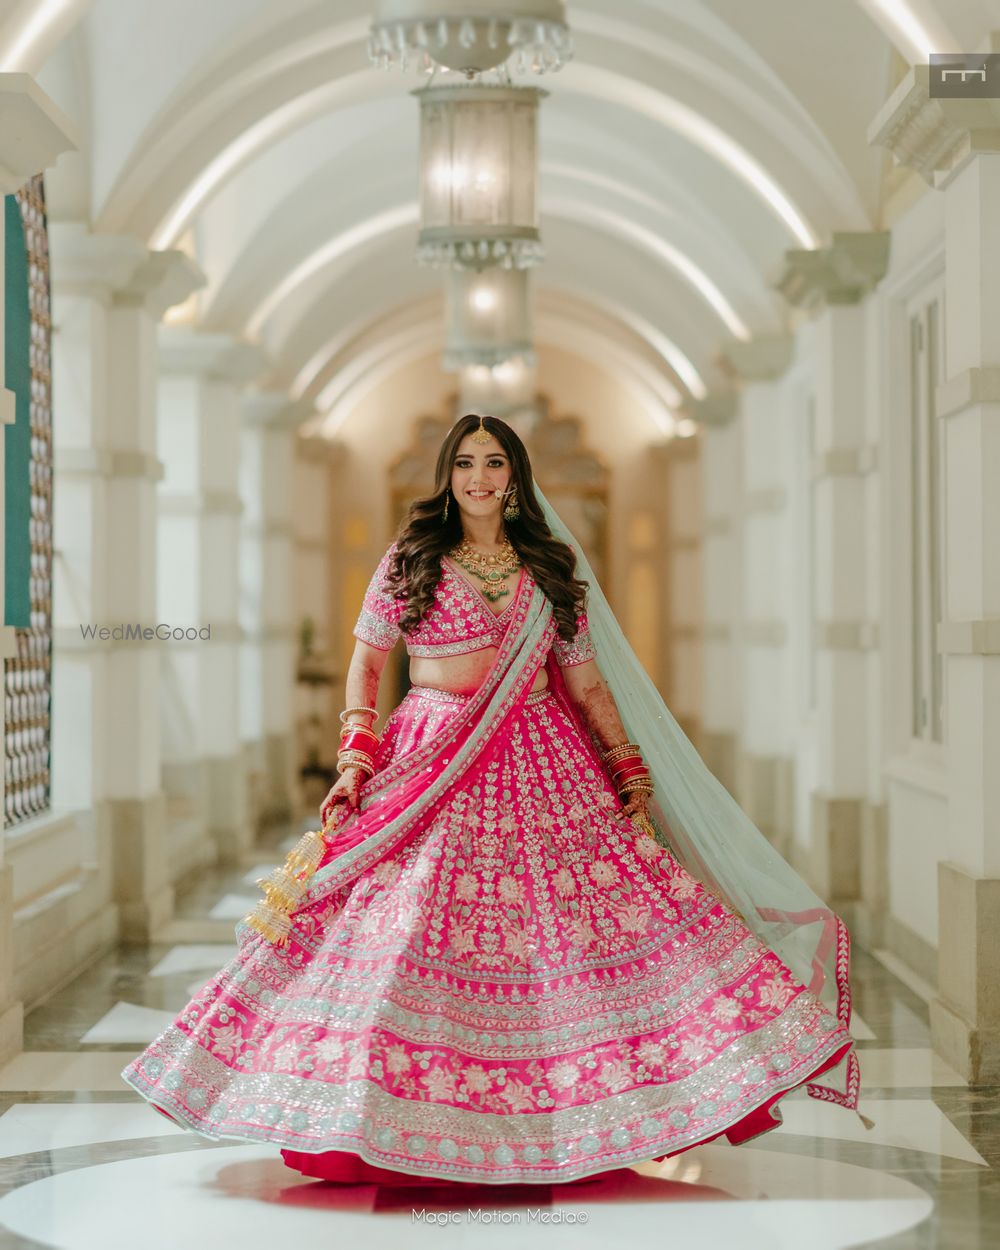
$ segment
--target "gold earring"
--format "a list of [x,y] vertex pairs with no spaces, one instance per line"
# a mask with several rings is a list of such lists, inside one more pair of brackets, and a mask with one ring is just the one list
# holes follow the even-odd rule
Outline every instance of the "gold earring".
[[518,518],[520,514],[520,510],[517,495],[516,486],[512,491],[507,504],[504,509],[503,514],[504,519],[510,521]]
[[446,522],[448,518],[448,513],[450,497],[450,490],[446,495],[444,508],[442,516],[442,524]]

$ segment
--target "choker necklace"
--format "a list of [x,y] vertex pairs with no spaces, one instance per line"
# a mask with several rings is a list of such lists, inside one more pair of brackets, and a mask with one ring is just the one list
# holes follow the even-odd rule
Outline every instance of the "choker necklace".
[[505,537],[497,553],[485,554],[474,550],[465,538],[448,554],[458,565],[485,583],[480,593],[490,602],[494,603],[511,592],[505,579],[520,566],[520,559],[509,540]]

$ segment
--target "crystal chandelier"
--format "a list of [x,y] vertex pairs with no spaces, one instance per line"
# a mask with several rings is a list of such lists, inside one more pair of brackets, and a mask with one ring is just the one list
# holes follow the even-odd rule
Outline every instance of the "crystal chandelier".
[[447,371],[457,371],[469,366],[485,367],[496,372],[515,367],[513,361],[526,368],[534,364],[529,286],[529,274],[523,270],[493,268],[479,272],[453,268],[448,275],[446,340],[443,364]]
[[427,87],[414,93],[420,101],[420,229],[417,257],[421,263],[475,269],[496,266],[520,269],[540,262],[543,256],[539,230],[537,175],[537,120],[539,103],[546,93],[535,88],[471,85]]
[[510,62],[514,72],[544,72],[558,69],[572,57],[572,39],[566,22],[564,0],[512,0],[506,4],[488,0],[440,0],[436,5],[417,0],[378,0],[369,41],[369,58],[380,67],[418,68],[431,71],[436,66],[473,75]]

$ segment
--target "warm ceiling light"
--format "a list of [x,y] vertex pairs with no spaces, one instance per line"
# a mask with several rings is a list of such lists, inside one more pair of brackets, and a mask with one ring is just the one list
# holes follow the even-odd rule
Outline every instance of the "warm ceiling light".
[[493,310],[497,303],[497,295],[494,289],[479,284],[471,293],[470,298],[473,308],[480,312],[488,312]]
[[529,361],[533,358],[530,296],[527,271],[495,268],[479,273],[458,269],[449,271],[447,291],[447,331],[443,365],[447,371],[456,371],[470,365],[498,366],[517,356]]
[[563,0],[511,0],[507,4],[481,0],[438,0],[421,13],[419,0],[378,0],[370,34],[369,53],[372,61],[382,68],[411,66],[426,70],[442,67],[471,75],[492,69],[512,59],[515,72],[543,72],[559,69],[572,55],[572,43]]
[[545,93],[531,87],[454,85],[425,88],[414,93],[420,102],[420,197],[421,225],[417,258],[423,263],[481,269],[493,265],[520,268],[537,263],[542,256],[537,201],[537,106]]

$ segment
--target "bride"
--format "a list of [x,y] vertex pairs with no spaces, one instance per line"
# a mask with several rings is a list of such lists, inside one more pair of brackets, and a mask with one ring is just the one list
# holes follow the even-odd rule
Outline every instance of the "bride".
[[[638,1161],[661,1159],[723,1135],[738,1144],[781,1123],[777,1101],[794,1087],[856,1110],[860,1080],[851,1035],[847,929],[772,848],[700,761],[628,646],[579,546],[535,485],[525,447],[513,429],[494,417],[458,420],[440,447],[433,494],[416,500],[372,578],[354,631],[357,642],[347,677],[337,781],[320,809],[324,822],[264,884],[266,897],[238,927],[239,952],[122,1075],[131,1086],[178,1123],[208,1137],[275,1142],[289,1167],[325,1180],[393,1182],[571,1182]],[[378,734],[375,702],[387,654],[400,636],[406,641],[412,685]],[[844,1090],[815,1080],[834,1068],[843,1072]]]

